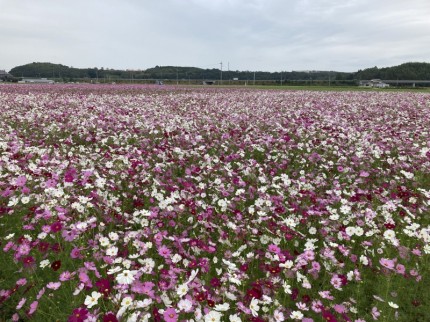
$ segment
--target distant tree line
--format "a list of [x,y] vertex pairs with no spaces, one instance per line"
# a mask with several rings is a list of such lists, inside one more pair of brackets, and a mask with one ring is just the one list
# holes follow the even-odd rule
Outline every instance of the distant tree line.
[[360,70],[355,74],[355,78],[361,80],[381,79],[384,80],[430,80],[430,63],[416,63],[411,62],[392,67],[380,68],[376,67]]
[[383,68],[374,67],[351,73],[328,71],[291,71],[287,72],[235,71],[214,69],[205,69],[192,67],[158,66],[144,70],[118,70],[106,68],[74,68],[59,64],[34,62],[29,64],[18,66],[9,71],[16,78],[30,77],[49,78],[58,80],[69,81],[81,80],[85,79],[90,80],[110,81],[155,79],[164,80],[212,80],[218,81],[222,78],[225,81],[236,79],[243,81],[258,81],[271,80],[282,83],[295,82],[308,82],[317,81],[332,82],[338,84],[351,84],[363,80],[377,79],[390,80],[400,79],[405,80],[430,80],[430,63],[406,63],[398,66]]
[[26,65],[18,66],[10,70],[10,73],[16,77],[32,77],[62,79],[66,81],[70,81],[87,78],[90,79],[108,80],[112,81],[124,79],[129,79],[141,80],[145,79],[176,80],[220,80],[221,78],[226,81],[235,79],[252,81],[271,80],[283,81],[302,80],[324,80],[328,81],[335,80],[353,80],[353,74],[349,73],[322,71],[303,71],[281,72],[243,71],[234,71],[215,69],[205,69],[193,67],[158,66],[144,70],[119,70],[100,68],[74,68],[59,64],[34,62]]

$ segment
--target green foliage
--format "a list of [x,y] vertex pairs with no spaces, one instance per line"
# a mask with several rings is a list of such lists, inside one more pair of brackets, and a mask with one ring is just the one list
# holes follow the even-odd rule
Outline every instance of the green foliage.
[[381,68],[375,67],[360,70],[355,74],[357,79],[365,79],[367,80],[372,79],[395,80],[397,79],[402,80],[430,80],[430,63],[423,63],[412,62],[406,63],[396,66],[392,67]]
[[[221,70],[216,68],[208,69],[193,67],[159,66],[140,71],[130,71],[99,68],[74,68],[59,64],[46,63],[40,62],[35,62],[15,67],[9,72],[16,77],[37,77],[61,79],[82,79],[87,78],[91,79],[108,80],[133,79],[137,80],[150,79],[177,80],[220,80],[221,76]],[[243,71],[237,71],[222,70],[222,80],[227,81],[236,78],[241,81],[251,81],[274,80],[280,84],[284,84],[290,81],[294,81],[311,82],[316,80],[323,81],[349,81],[353,80],[353,74],[349,73],[322,71],[297,71],[285,72]]]
[[[98,68],[74,68],[59,64],[35,62],[15,67],[9,73],[16,77],[39,77],[70,81],[89,80],[97,80],[101,82],[108,82],[126,80],[142,80],[155,79],[176,81],[201,80],[214,80],[218,82],[222,76],[223,84],[235,85],[233,79],[237,79],[242,83],[254,84],[275,85],[311,85],[315,86],[328,85],[356,85],[357,80],[379,79],[388,80],[430,80],[430,63],[406,63],[398,66],[382,68],[374,67],[350,73],[331,71],[295,71],[287,72],[239,71],[221,70],[216,68],[208,69],[193,67],[163,66],[157,66],[144,70],[133,71]],[[271,80],[270,84],[261,82]]]

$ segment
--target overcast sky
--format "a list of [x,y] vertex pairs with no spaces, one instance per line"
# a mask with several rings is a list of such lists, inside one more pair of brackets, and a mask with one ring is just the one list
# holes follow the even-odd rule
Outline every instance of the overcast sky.
[[144,69],[156,66],[192,66],[206,68],[219,68],[222,61],[224,70],[275,71],[314,70],[355,71],[373,66],[384,67],[397,65],[406,62],[430,62],[430,0],[212,0],[0,0],[0,69],[9,70],[16,66],[34,62],[52,62],[80,68],[91,67],[123,69]]

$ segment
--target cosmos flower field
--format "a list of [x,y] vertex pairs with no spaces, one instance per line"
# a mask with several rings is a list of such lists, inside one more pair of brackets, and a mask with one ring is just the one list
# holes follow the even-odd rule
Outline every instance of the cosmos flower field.
[[0,86],[0,320],[15,321],[272,321],[430,321],[430,247],[430,95],[426,93],[285,91],[109,85]]

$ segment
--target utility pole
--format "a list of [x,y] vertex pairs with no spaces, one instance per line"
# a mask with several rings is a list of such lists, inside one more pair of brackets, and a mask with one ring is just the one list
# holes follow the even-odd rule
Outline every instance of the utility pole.
[[220,85],[222,85],[222,68],[223,64],[224,63],[220,62],[221,69],[220,70]]
[[229,61],[228,64],[228,74],[229,84],[230,86],[231,77],[229,71]]
[[255,87],[255,72],[254,70],[253,80],[253,84]]

